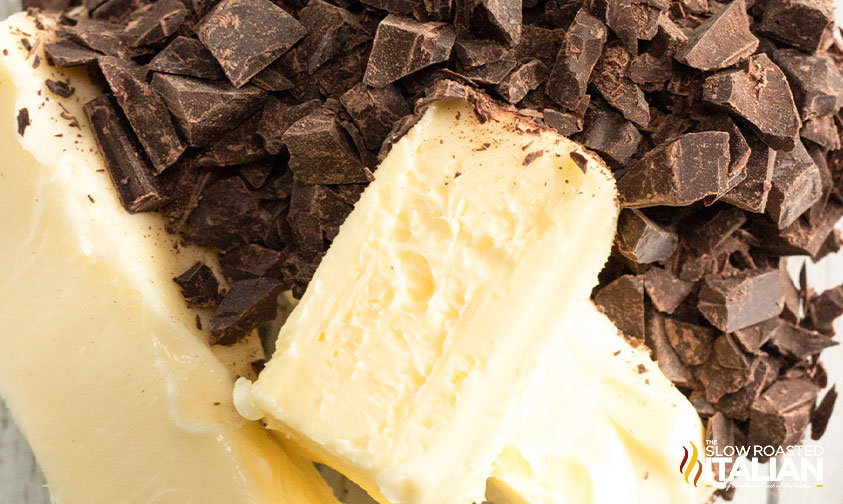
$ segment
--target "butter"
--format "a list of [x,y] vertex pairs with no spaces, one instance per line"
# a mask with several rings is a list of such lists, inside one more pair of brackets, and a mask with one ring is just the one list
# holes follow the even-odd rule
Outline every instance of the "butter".
[[[54,501],[62,504],[167,503],[244,503],[337,504],[312,464],[254,422],[248,422],[235,412],[231,398],[234,373],[245,373],[245,365],[262,352],[255,338],[230,349],[215,351],[207,346],[207,336],[195,328],[195,312],[187,309],[172,278],[200,259],[212,265],[214,258],[203,250],[182,246],[177,254],[160,217],[151,214],[129,215],[120,206],[81,107],[98,93],[83,70],[59,70],[46,65],[41,47],[52,35],[35,27],[34,19],[19,13],[0,25],[0,139],[3,157],[0,167],[0,266],[4,273],[0,280],[0,391],[32,447],[47,478]],[[76,91],[68,100],[54,96],[43,86],[46,78],[69,81]],[[32,121],[21,138],[17,133],[16,115],[25,107]],[[29,57],[19,41],[26,37],[35,49]],[[41,64],[33,69],[36,54]]]
[[550,364],[540,385],[527,400],[531,408],[521,420],[495,464],[495,469],[487,483],[486,499],[497,504],[690,504],[707,502],[712,492],[710,474],[696,485],[686,483],[678,469],[684,447],[690,442],[703,447],[703,428],[695,409],[662,373],[644,348],[633,348],[620,336],[613,324],[588,301],[580,301],[575,315],[566,319],[559,326]]
[[484,499],[485,481],[520,415],[526,395],[541,378],[558,325],[574,300],[586,299],[607,257],[615,229],[617,210],[613,177],[598,158],[584,153],[574,155],[588,165],[581,169],[569,154],[581,147],[547,130],[540,132],[524,120],[502,111],[481,125],[468,103],[447,100],[430,106],[417,123],[390,151],[321,263],[304,296],[280,332],[275,355],[254,385],[241,380],[235,393],[238,410],[250,419],[264,418],[269,426],[293,438],[313,457],[350,477],[379,501],[406,504],[463,504]]

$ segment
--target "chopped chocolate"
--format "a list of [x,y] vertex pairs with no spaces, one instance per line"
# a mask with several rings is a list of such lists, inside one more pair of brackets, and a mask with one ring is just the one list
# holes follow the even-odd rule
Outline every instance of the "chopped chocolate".
[[277,60],[262,70],[252,78],[251,83],[267,91],[272,91],[279,92],[294,89],[296,85],[291,80],[287,78],[278,62],[281,60]]
[[219,285],[216,277],[213,272],[208,266],[201,262],[196,262],[193,266],[183,273],[173,279],[175,283],[179,285],[184,298],[189,308],[204,308],[217,306],[219,303]]
[[31,8],[35,8],[50,12],[62,12],[70,6],[72,0],[23,0],[21,4],[24,11]]
[[764,212],[772,184],[772,178],[777,152],[762,142],[754,133],[749,132],[744,135],[751,152],[745,168],[746,177],[722,197],[721,200],[748,211],[758,213]]
[[200,200],[185,222],[183,235],[198,245],[210,247],[225,251],[242,244],[258,240],[266,231],[262,228],[264,221],[258,198],[245,184],[240,178],[235,176],[219,180],[205,190]]
[[306,29],[292,16],[269,0],[221,0],[195,29],[200,40],[210,51],[220,64],[229,80],[237,87],[241,87],[259,72],[287,51],[306,34]]
[[795,49],[781,49],[774,52],[773,58],[787,77],[802,119],[806,120],[830,115],[836,113],[843,105],[843,77],[840,71],[831,58],[821,55],[809,55]]
[[585,9],[580,9],[566,32],[563,47],[558,53],[554,64],[551,70],[546,88],[546,94],[558,104],[567,107],[581,100],[585,95],[592,72],[603,50],[604,44],[607,38],[607,30],[601,21],[589,14]]
[[455,24],[461,32],[469,32],[483,38],[493,38],[511,46],[516,46],[520,42],[522,19],[522,0],[456,0]]
[[75,25],[63,27],[65,33],[74,41],[100,53],[125,59],[142,54],[143,50],[131,49],[126,40],[122,25],[91,19],[81,19]]
[[374,151],[379,149],[391,131],[394,124],[402,117],[411,113],[409,105],[398,90],[393,86],[389,85],[382,88],[372,88],[362,83],[358,84],[341,96],[340,101],[354,122],[360,130],[362,137],[367,148]]
[[237,88],[226,81],[213,81],[178,75],[157,73],[152,77],[151,87],[160,94],[174,118],[176,126],[191,146],[207,146],[219,140],[220,136],[247,118],[262,104],[267,94],[257,86],[247,85]]
[[281,268],[284,258],[281,252],[254,244],[246,244],[233,249],[220,256],[220,263],[224,276],[231,282],[268,276],[275,277],[281,277]]
[[437,22],[419,22],[412,19],[390,14],[379,23],[364,77],[364,84],[374,87],[383,87],[401,78],[433,64],[448,60],[456,38],[453,28],[445,23]]
[[805,308],[814,329],[824,334],[831,335],[835,333],[832,325],[835,320],[843,314],[843,286],[839,286],[824,291],[820,294],[811,297],[808,302]]
[[765,344],[786,322],[780,318],[771,318],[760,323],[737,330],[732,333],[737,343],[748,353],[758,353],[761,346]]
[[646,321],[646,344],[652,349],[659,368],[666,377],[679,387],[694,388],[697,383],[691,371],[680,359],[671,345],[665,331],[665,318],[662,314],[648,309]]
[[728,169],[730,161],[729,144],[729,135],[724,132],[686,133],[678,139],[664,144],[650,151],[625,174],[617,185],[622,206],[634,208],[647,207],[660,205],[681,206],[688,205],[709,195],[719,194],[728,180]]
[[609,45],[604,50],[595,67],[591,82],[607,102],[622,113],[625,118],[645,128],[650,124],[650,110],[643,91],[625,75],[630,62],[630,54],[620,45]]
[[695,409],[702,419],[714,415],[716,411],[713,405],[705,399],[704,394],[698,390],[693,390],[688,398],[689,401]]
[[715,338],[715,332],[713,328],[694,324],[671,318],[665,318],[664,322],[665,332],[671,345],[685,365],[694,366],[702,364],[709,358]]
[[58,67],[69,67],[83,65],[96,61],[101,54],[70,40],[58,40],[58,41],[45,44],[44,48],[45,54],[49,62]]
[[617,245],[621,254],[638,263],[645,264],[663,260],[670,256],[676,248],[678,242],[678,238],[676,233],[651,220],[638,210],[624,209],[620,214],[618,222]]
[[692,291],[694,287],[694,283],[683,280],[673,275],[670,271],[657,267],[651,267],[644,275],[644,285],[646,292],[654,307],[660,311],[669,314],[673,313]]
[[211,345],[231,345],[241,340],[261,324],[271,321],[276,317],[278,309],[278,303],[277,299],[282,290],[282,284],[277,280],[266,278],[257,278],[232,283],[230,289],[221,302],[218,310],[211,321]]
[[641,134],[632,123],[624,119],[622,115],[600,103],[594,103],[588,110],[585,116],[585,124],[582,134],[578,136],[577,140],[587,147],[605,156],[612,161],[622,165],[628,162],[637,150],[641,139]]
[[591,4],[592,10],[601,15],[606,23],[624,44],[628,51],[635,55],[638,51],[638,40],[651,40],[657,34],[658,22],[661,13],[668,8],[668,2],[661,0],[593,0]]
[[176,162],[186,148],[176,131],[164,101],[141,77],[139,67],[127,61],[108,56],[104,56],[99,59],[100,68],[114,94],[150,159],[157,173],[160,173]]
[[[455,41],[454,48],[454,53],[461,65],[465,68],[474,68],[505,60],[509,60],[517,62],[512,49],[499,43],[489,40],[464,37],[460,37]],[[522,57],[528,57],[531,55],[527,54]]]
[[750,409],[752,405],[758,398],[763,389],[766,384],[767,373],[773,364],[769,359],[763,358],[759,358],[754,361],[750,370],[750,378],[748,382],[737,391],[725,394],[714,404],[714,408],[720,413],[732,419],[739,421],[746,421],[750,415]]
[[312,74],[321,66],[336,56],[339,52],[348,53],[369,40],[370,36],[354,15],[349,11],[341,7],[333,5],[322,0],[310,0],[305,8],[299,10],[299,20],[308,31],[301,43],[301,49],[304,53],[307,63],[307,71]]
[[822,350],[838,343],[823,335],[791,324],[784,324],[770,338],[769,343],[782,354],[801,360],[813,355],[819,354]]
[[386,11],[393,14],[408,15],[412,14],[417,3],[416,0],[360,0],[360,2],[375,8]]
[[17,131],[20,136],[23,137],[27,128],[31,123],[29,112],[29,110],[25,107],[18,110],[18,113],[16,118],[17,124]]
[[547,69],[540,59],[533,59],[523,64],[513,71],[496,86],[495,89],[499,95],[512,104],[520,102],[526,95],[530,91],[535,89],[547,79]]
[[[253,189],[260,189],[266,184],[267,180],[275,167],[274,159],[267,159],[245,164],[237,168],[240,177]],[[275,197],[284,198],[273,191],[273,200]]]
[[140,145],[126,120],[120,112],[114,97],[106,94],[87,103],[84,107],[105,164],[123,207],[130,213],[146,212],[160,208],[167,200],[161,193],[151,167]]
[[759,41],[750,31],[749,21],[744,0],[733,0],[717,13],[707,19],[692,32],[687,42],[676,54],[676,59],[689,66],[705,71],[719,70],[733,65],[739,61],[750,56],[758,46]]
[[[694,376],[702,385],[705,396],[708,401],[714,404],[718,403],[722,398],[728,394],[735,393],[748,384],[752,376],[749,369],[736,369],[724,367],[718,362],[716,352],[712,352],[705,364],[704,364],[693,369]],[[725,338],[726,335],[721,335],[718,339]]]
[[[721,413],[718,412],[709,418],[706,424],[706,430],[705,437],[707,442],[711,441],[715,445],[722,451],[724,447],[736,445],[736,438],[735,433],[737,429],[733,421]],[[732,460],[725,462],[725,474],[730,475],[734,461],[739,455],[734,454],[727,457]]]
[[220,167],[244,164],[264,159],[270,156],[265,147],[263,140],[258,131],[262,113],[258,112],[245,120],[239,125],[226,133],[215,143],[194,155],[190,161],[194,166],[203,167]]
[[[801,138],[811,142],[827,150],[837,150],[841,149],[841,133],[838,129],[836,122],[833,116],[825,116],[804,121],[800,134]],[[820,158],[825,160],[825,153],[820,153]]]
[[332,240],[340,225],[353,208],[328,186],[296,183],[293,186],[289,215],[287,219],[296,242],[303,254],[308,257],[313,257],[326,249],[326,240]]
[[180,0],[158,0],[152,3],[140,7],[131,14],[124,29],[124,38],[130,47],[158,44],[176,32],[187,18],[189,11]]
[[45,82],[46,87],[54,94],[64,98],[68,98],[75,93],[75,88],[68,83],[70,82],[60,81],[55,81],[50,79],[46,79]]
[[698,307],[700,311],[712,325],[725,332],[735,331],[777,316],[783,309],[783,291],[778,272],[774,270],[760,269],[741,272],[731,277],[708,276],[700,289]]
[[[315,99],[296,105],[288,105],[275,97],[270,97],[267,101],[261,116],[259,127],[257,131],[264,141],[266,149],[272,154],[279,154],[284,146],[282,139],[283,135],[292,124],[301,119],[320,107],[321,102]],[[349,115],[355,116],[349,109]]]
[[519,63],[513,58],[506,58],[501,60],[484,65],[472,68],[462,69],[461,73],[465,78],[470,79],[473,83],[481,85],[495,85],[502,82]]
[[334,184],[363,183],[369,181],[370,173],[360,159],[350,138],[337,119],[336,115],[325,108],[319,108],[291,125],[282,136],[282,140],[290,152],[290,167],[297,181],[313,184]]
[[685,238],[688,244],[697,250],[703,253],[710,254],[747,221],[745,213],[741,210],[736,208],[727,208],[720,211],[700,226],[694,226],[685,234]]
[[789,150],[794,148],[801,124],[790,88],[783,72],[764,54],[757,54],[750,57],[746,69],[728,70],[712,75],[706,79],[703,88],[703,100],[718,105],[748,121],[758,132],[762,140],[776,150]]
[[583,126],[583,118],[573,113],[560,111],[552,109],[541,109],[543,120],[546,126],[556,131],[564,136],[570,136],[582,130]]
[[821,45],[826,28],[831,24],[833,19],[831,2],[823,0],[764,0],[763,5],[763,14],[758,29],[765,34],[771,37],[808,52],[815,52]]
[[794,444],[800,441],[809,422],[809,415],[817,396],[817,388],[810,380],[803,378],[779,380],[772,385],[752,404],[749,427],[749,443],[757,445],[785,446]]
[[730,177],[728,185],[729,190],[746,178],[746,166],[750,156],[751,151],[744,135],[740,129],[730,117],[724,114],[704,117],[699,124],[700,131],[721,131],[729,133],[730,137],[730,155],[731,159],[728,172]]
[[779,152],[775,161],[766,211],[777,224],[780,229],[786,228],[822,197],[822,184],[820,171],[806,150],[801,141],[797,140],[795,148],[787,152]]
[[786,228],[779,230],[775,223],[756,220],[753,224],[753,233],[763,237],[760,247],[768,251],[781,255],[809,255],[815,258],[832,232],[835,225],[843,215],[843,208],[840,204],[830,200],[825,209],[815,221],[811,222],[805,217],[799,218]]
[[221,79],[225,76],[219,64],[208,49],[198,40],[182,36],[178,36],[152,59],[147,68],[152,71],[189,76],[198,78],[215,80]]
[[814,440],[819,440],[825,432],[835,404],[838,394],[834,385],[825,395],[811,415],[810,419],[811,425],[811,438]]
[[593,296],[594,302],[597,306],[615,325],[627,338],[641,339],[645,338],[643,291],[643,278],[639,276],[625,275],[620,277],[601,289]]
[[528,58],[538,58],[542,60],[549,69],[552,66],[561,48],[565,42],[566,33],[570,32],[574,27],[570,26],[567,31],[562,29],[550,29],[538,26],[522,24],[521,39],[518,45],[514,48],[515,52],[514,56],[519,61]]

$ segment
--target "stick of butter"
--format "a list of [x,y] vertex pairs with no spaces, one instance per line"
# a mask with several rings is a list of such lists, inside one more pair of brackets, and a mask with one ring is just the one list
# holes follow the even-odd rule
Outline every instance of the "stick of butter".
[[[61,70],[48,66],[40,49],[52,36],[50,19],[43,19],[47,31],[37,28],[33,18],[19,13],[0,25],[0,146],[4,155],[0,167],[0,234],[0,267],[5,271],[0,281],[0,391],[32,447],[47,478],[54,501],[64,504],[164,503],[241,504],[338,504],[312,464],[252,422],[247,422],[235,412],[231,399],[233,376],[220,359],[241,360],[255,350],[247,345],[217,355],[206,345],[207,337],[194,326],[196,313],[187,309],[172,278],[200,259],[212,264],[212,254],[188,246],[175,253],[161,217],[151,214],[128,215],[120,205],[81,106],[99,93],[83,71]],[[45,79],[68,80],[76,92],[66,100],[46,90]],[[34,50],[26,51],[20,39],[27,39]],[[16,120],[24,109],[29,122]]]
[[494,459],[501,452],[524,405],[525,395],[540,377],[548,360],[555,327],[573,300],[586,299],[609,253],[618,214],[613,176],[601,161],[562,136],[537,128],[525,118],[499,109],[482,119],[465,100],[445,100],[431,104],[408,133],[394,145],[325,256],[302,299],[280,332],[276,353],[254,385],[242,380],[235,390],[237,409],[250,419],[265,418],[269,427],[283,431],[314,457],[356,481],[378,501],[406,504],[462,504],[481,501]]

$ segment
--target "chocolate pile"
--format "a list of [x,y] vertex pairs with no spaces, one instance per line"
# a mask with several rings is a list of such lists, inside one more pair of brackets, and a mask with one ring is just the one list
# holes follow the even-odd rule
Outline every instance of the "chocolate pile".
[[338,229],[376,169],[378,159],[412,120],[413,105],[444,80],[475,87],[599,153],[615,169],[622,206],[615,249],[593,298],[627,336],[647,342],[668,378],[685,390],[720,444],[790,444],[799,442],[810,422],[814,438],[822,435],[836,395],[830,392],[817,407],[817,396],[827,379],[817,354],[833,343],[831,322],[843,312],[843,287],[816,294],[803,278],[797,289],[784,270],[784,256],[803,255],[816,260],[839,249],[842,241],[833,226],[843,215],[843,75],[843,48],[834,41],[831,0],[592,0],[588,2],[521,0],[209,0],[84,0],[83,9],[69,10],[67,0],[52,0],[41,7],[64,10],[60,40],[45,46],[51,65],[89,65],[102,79],[107,94],[86,106],[112,177],[128,212],[159,211],[167,217],[170,230],[188,242],[218,249],[228,289],[221,293],[211,271],[198,265],[178,279],[190,304],[220,307],[211,327],[212,343],[232,343],[274,314],[273,296],[287,287],[300,296]]

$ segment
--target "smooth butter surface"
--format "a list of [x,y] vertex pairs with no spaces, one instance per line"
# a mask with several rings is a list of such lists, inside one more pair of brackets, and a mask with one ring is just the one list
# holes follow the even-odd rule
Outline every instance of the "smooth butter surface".
[[[188,310],[171,278],[199,259],[212,262],[214,258],[198,249],[184,248],[174,254],[172,239],[166,235],[161,219],[152,215],[128,215],[119,204],[82,111],[82,104],[98,94],[83,71],[57,70],[46,65],[40,46],[52,35],[38,30],[31,19],[19,13],[0,25],[0,48],[9,53],[0,57],[0,201],[4,207],[0,215],[0,266],[4,273],[0,280],[0,390],[45,471],[53,498],[63,504],[166,503],[226,504],[237,503],[337,503],[310,463],[291,452],[259,426],[237,415],[231,401],[232,373],[260,352],[253,342],[214,354],[206,344],[207,338],[194,325],[195,312]],[[77,92],[69,99],[58,98],[45,89],[44,79],[69,80]],[[18,110],[26,107],[32,120],[22,139],[16,132]],[[36,48],[29,57],[20,43],[26,37]],[[41,64],[33,69],[36,54]]]
[[395,144],[321,263],[302,300],[280,332],[276,354],[255,384],[241,383],[236,393],[239,410],[250,418],[266,417],[269,426],[293,437],[315,457],[349,476],[382,502],[410,504],[443,504],[481,501],[494,458],[504,446],[513,425],[521,415],[525,394],[542,374],[554,328],[572,299],[586,299],[609,252],[617,213],[613,178],[599,160],[590,157],[585,174],[568,155],[579,146],[558,135],[535,130],[529,123],[503,112],[481,125],[469,105],[457,100],[432,105],[407,135]]

